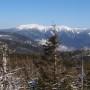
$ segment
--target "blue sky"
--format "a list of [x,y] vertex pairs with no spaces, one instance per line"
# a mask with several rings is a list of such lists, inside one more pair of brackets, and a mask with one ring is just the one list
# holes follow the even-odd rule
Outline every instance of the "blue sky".
[[51,25],[52,23],[52,18],[56,24],[59,25],[65,25],[73,27],[83,27],[90,28],[90,0],[0,0],[0,28],[8,28],[13,27],[18,25],[27,24],[36,24],[47,25]]

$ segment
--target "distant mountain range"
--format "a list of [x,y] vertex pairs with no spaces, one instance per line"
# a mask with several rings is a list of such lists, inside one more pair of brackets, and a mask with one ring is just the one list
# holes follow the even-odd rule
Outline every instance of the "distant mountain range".
[[[32,52],[33,49],[39,50],[37,49],[40,45],[38,44],[43,44],[49,37],[53,35],[53,27],[51,26],[44,26],[35,24],[31,24],[29,25],[21,25],[13,28],[7,29],[1,29],[0,32],[0,41],[5,42],[12,43],[8,45],[11,45],[13,48],[14,44],[13,46],[14,42],[16,46],[15,48],[17,49],[14,50],[19,50],[16,48],[24,47],[22,48],[24,49],[31,50],[28,52]],[[80,49],[89,49],[90,47],[90,29],[84,28],[73,28],[66,26],[56,26],[56,32],[58,35],[58,39],[61,43],[61,44],[58,49],[61,50],[65,50],[65,51],[69,50]],[[16,44],[17,43],[19,44]],[[29,46],[29,49],[28,48]]]

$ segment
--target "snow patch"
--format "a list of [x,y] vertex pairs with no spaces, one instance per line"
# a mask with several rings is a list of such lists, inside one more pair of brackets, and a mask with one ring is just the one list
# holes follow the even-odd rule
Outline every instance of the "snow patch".
[[56,35],[55,34],[52,30],[51,33],[52,35]]
[[9,35],[0,35],[0,37],[9,37]]
[[40,40],[36,40],[38,41],[40,45],[46,45],[47,40],[46,39],[42,39]]
[[65,46],[66,45],[60,45],[57,50],[60,51],[70,51],[74,50],[74,48]]
[[78,30],[77,34],[81,33],[79,32]]
[[89,34],[90,36],[90,33],[88,33]]

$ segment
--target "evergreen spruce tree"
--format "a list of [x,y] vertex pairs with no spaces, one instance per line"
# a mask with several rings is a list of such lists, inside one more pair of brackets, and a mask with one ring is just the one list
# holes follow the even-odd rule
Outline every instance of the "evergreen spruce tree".
[[[46,43],[47,44],[43,45],[43,54],[41,55],[41,59],[39,63],[40,77],[38,81],[39,88],[40,86],[41,88],[41,90],[54,90],[55,89],[56,90],[56,87],[59,87],[57,86],[58,74],[58,70],[57,72],[58,64],[60,67],[60,62],[57,58],[57,50],[56,50],[59,44],[58,39],[58,34],[57,36],[55,29],[56,31],[55,26],[54,24],[53,26],[53,34]],[[40,87],[39,89],[40,90]]]

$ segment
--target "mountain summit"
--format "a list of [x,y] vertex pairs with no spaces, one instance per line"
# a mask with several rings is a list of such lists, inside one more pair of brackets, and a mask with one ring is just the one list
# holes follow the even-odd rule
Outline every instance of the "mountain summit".
[[41,25],[35,24],[30,24],[26,25],[20,25],[14,28],[16,29],[23,30],[24,29],[28,29],[26,30],[31,29],[37,29],[42,30],[46,29],[46,27]]

